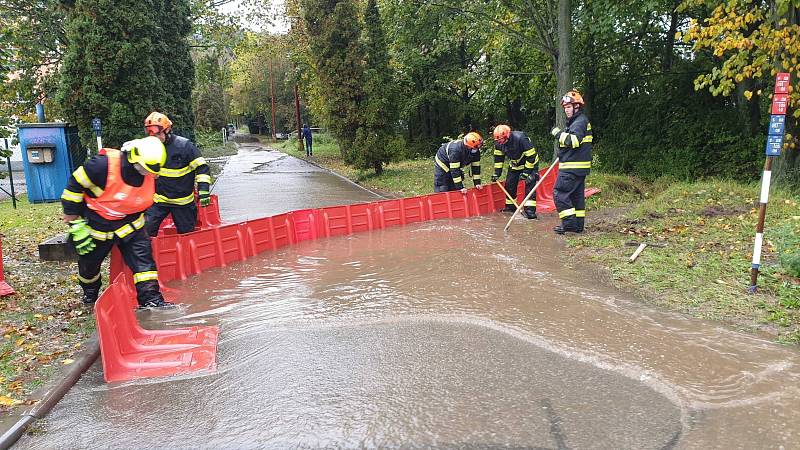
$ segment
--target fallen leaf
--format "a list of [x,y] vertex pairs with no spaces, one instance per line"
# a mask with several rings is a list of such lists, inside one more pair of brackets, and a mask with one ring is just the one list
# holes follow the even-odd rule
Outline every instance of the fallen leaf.
[[8,397],[0,395],[0,405],[7,406],[14,406],[22,403],[22,401],[18,400]]
[[72,359],[66,359],[61,363],[64,365],[68,365],[73,363],[75,361]]

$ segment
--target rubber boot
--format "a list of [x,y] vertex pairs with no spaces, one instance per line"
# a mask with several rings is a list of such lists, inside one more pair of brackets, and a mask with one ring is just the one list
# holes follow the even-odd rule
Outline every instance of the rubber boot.
[[575,223],[576,218],[573,216],[566,218],[562,219],[562,224],[553,228],[554,232],[558,234],[564,234],[567,232],[578,232],[576,222]]
[[582,233],[584,232],[585,218],[583,217],[577,217],[576,220],[576,232],[578,233]]
[[527,219],[538,219],[536,212],[536,209],[533,207],[524,207],[523,214]]
[[515,212],[517,208],[512,204],[506,204],[504,208],[500,211],[503,212],[513,213]]

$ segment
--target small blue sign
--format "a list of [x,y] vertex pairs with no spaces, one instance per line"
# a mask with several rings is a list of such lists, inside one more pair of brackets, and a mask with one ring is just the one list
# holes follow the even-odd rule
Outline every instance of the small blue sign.
[[783,136],[785,131],[785,115],[771,115],[769,127],[769,136]]
[[95,132],[99,134],[101,131],[101,120],[98,118],[94,118],[92,121],[92,127]]
[[783,145],[783,135],[778,136],[774,136],[770,135],[767,140],[766,149],[766,156],[778,156],[781,154],[781,150]]

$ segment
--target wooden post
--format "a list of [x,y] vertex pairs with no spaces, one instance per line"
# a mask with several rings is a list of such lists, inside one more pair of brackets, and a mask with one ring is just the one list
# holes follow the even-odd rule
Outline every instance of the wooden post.
[[777,73],[776,79],[766,150],[766,159],[763,172],[760,199],[760,206],[751,267],[751,277],[748,293],[753,294],[757,293],[757,281],[760,269],[761,252],[763,243],[764,227],[771,180],[771,168],[774,157],[779,156],[782,148],[785,128],[785,118],[788,102],[788,89],[790,78],[790,73]]

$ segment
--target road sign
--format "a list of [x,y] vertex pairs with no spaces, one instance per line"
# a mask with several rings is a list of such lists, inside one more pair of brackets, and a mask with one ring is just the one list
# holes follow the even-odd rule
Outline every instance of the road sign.
[[776,77],[776,81],[775,88],[774,92],[776,93],[787,94],[789,85],[790,77],[790,73],[778,73]]
[[773,98],[772,109],[771,114],[784,115],[786,114],[788,101],[788,94],[774,94]]
[[101,132],[102,124],[101,126],[101,121],[99,118],[96,118],[92,119],[92,127],[95,132],[99,134]]
[[766,156],[778,156],[781,154],[781,150],[783,145],[783,135],[777,136],[770,135],[767,140],[766,149]]
[[785,115],[771,115],[768,134],[772,136],[783,136],[785,131]]

